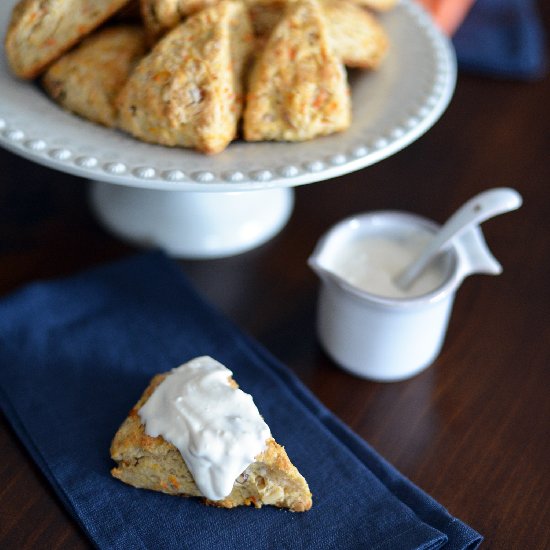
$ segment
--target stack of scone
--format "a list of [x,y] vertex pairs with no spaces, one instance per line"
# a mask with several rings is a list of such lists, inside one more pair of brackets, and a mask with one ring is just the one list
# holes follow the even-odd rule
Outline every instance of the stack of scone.
[[222,152],[232,140],[240,136],[248,141],[302,141],[344,130],[351,124],[351,101],[345,66],[376,70],[388,50],[387,36],[373,12],[390,9],[397,0],[138,0],[76,0],[70,3],[63,0],[22,0],[15,6],[5,41],[8,62],[15,75],[27,79],[40,78],[46,92],[63,107],[89,120],[123,130],[144,141],[171,146],[189,147],[208,154]]

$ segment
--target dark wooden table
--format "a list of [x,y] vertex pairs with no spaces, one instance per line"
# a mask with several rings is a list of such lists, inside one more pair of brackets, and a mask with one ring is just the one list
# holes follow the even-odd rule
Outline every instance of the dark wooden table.
[[[484,535],[487,548],[534,549],[550,548],[549,432],[550,312],[550,79],[532,83],[505,82],[461,74],[451,106],[434,128],[407,149],[376,165],[338,179],[296,188],[296,206],[290,222],[276,238],[252,252],[222,260],[181,261],[181,268],[205,296],[291,368],[326,406],[346,422],[400,470],[449,509]],[[360,380],[338,369],[320,350],[313,330],[318,281],[305,263],[319,236],[335,222],[353,213],[377,209],[400,209],[412,211],[441,222],[473,194],[492,186],[514,186],[525,197],[522,209],[487,222],[483,227],[489,244],[505,270],[500,277],[478,276],[468,279],[458,293],[444,349],[434,366],[410,380],[389,385]],[[131,253],[136,250],[114,238],[99,226],[89,209],[85,181],[31,163],[0,149],[0,296],[38,278],[59,277]],[[84,548],[90,544],[68,514],[3,417],[0,423],[0,547],[5,549],[40,548]]]

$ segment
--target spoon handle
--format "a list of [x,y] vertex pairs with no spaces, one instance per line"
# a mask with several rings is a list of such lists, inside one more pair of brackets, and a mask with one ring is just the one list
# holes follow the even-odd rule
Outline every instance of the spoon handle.
[[395,283],[402,289],[407,289],[423,272],[435,256],[447,246],[451,240],[461,235],[464,231],[497,215],[519,208],[522,203],[521,195],[512,188],[494,188],[476,195],[459,208],[447,221],[417,259],[409,266],[395,279]]

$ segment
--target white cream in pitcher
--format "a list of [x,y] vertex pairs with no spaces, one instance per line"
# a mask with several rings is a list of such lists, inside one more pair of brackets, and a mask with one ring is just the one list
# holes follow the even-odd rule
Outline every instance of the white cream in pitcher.
[[393,280],[419,256],[434,235],[422,232],[414,232],[404,237],[394,237],[390,235],[381,235],[375,234],[361,237],[338,249],[325,267],[355,287],[375,295],[392,298],[409,298],[422,295],[432,291],[441,285],[445,278],[445,274],[436,262],[432,263],[416,281],[406,290],[399,288]]
[[178,448],[201,493],[210,500],[221,500],[230,494],[236,479],[266,447],[266,442],[271,436],[269,428],[261,416],[250,395],[231,386],[229,380],[233,372],[207,355],[195,359],[171,371],[149,398],[138,413],[145,426],[145,432],[152,437],[161,436]]

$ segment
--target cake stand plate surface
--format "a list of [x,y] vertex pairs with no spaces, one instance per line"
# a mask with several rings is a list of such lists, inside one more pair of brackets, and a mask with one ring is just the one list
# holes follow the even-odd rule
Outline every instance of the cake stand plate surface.
[[[451,44],[434,25],[427,13],[412,0],[401,0],[393,11],[379,15],[389,37],[391,51],[378,71],[349,71],[353,109],[353,125],[345,132],[303,143],[247,143],[237,140],[219,155],[208,156],[186,149],[164,147],[140,142],[116,130],[101,127],[62,110],[45,95],[36,83],[21,81],[11,75],[3,54],[0,63],[0,145],[35,162],[91,180],[91,203],[98,217],[112,232],[133,242],[160,247],[177,257],[212,258],[239,253],[261,244],[277,233],[285,224],[292,211],[294,186],[329,179],[366,167],[395,153],[417,139],[437,121],[450,101],[456,83],[456,62]],[[15,0],[6,0],[0,4],[0,28],[6,29]]]

